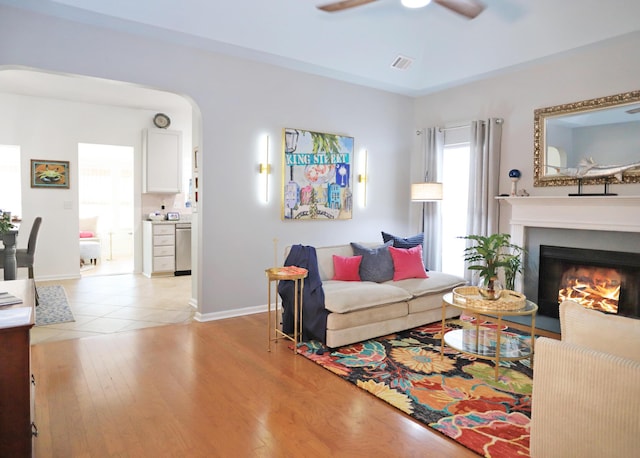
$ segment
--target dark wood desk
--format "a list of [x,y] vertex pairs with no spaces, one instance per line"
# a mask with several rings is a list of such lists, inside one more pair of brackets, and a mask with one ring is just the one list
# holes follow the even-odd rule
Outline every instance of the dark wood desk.
[[24,303],[7,306],[0,306],[0,407],[0,457],[32,457],[33,441],[33,400],[32,391],[33,387],[30,363],[30,330],[35,322],[34,289],[33,279],[0,282],[0,291],[7,292],[22,299]]
[[15,280],[17,275],[16,252],[18,229],[14,229],[2,235],[2,241],[4,245],[4,257],[3,262],[4,276],[4,280]]

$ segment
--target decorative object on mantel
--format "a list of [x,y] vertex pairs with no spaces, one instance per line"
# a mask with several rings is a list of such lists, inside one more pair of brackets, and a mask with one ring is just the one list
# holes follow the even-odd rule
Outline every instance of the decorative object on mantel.
[[508,290],[513,290],[516,275],[522,272],[522,266],[521,255],[525,252],[523,248],[510,242],[510,234],[498,233],[487,236],[471,235],[460,237],[475,242],[475,245],[467,247],[464,251],[465,256],[464,260],[470,264],[468,269],[478,271],[479,277],[478,292],[486,300],[496,300],[500,298],[503,290],[502,285],[499,279],[499,274],[503,275]]
[[626,165],[616,165],[606,166],[597,164],[592,158],[584,158],[579,163],[577,168],[566,168],[551,166],[546,166],[556,169],[560,174],[580,179],[589,178],[605,177],[606,178],[615,177],[618,181],[622,182],[622,174],[628,170],[640,167],[640,162],[637,162]]
[[513,169],[509,171],[509,176],[512,182],[510,195],[512,196],[516,196],[517,194],[517,183],[519,180],[521,176],[521,172],[517,169]]
[[[615,177],[619,182],[623,182],[623,172],[640,167],[640,162],[620,166],[620,165],[605,166],[597,164],[592,158],[586,159],[580,161],[578,167],[574,168],[566,168],[551,166],[546,166],[557,170],[558,174],[578,179],[578,193],[570,193],[569,196],[580,196],[593,195],[599,196],[618,195],[609,191],[610,179]],[[604,193],[587,194],[582,192],[582,184],[584,178],[604,178]]]

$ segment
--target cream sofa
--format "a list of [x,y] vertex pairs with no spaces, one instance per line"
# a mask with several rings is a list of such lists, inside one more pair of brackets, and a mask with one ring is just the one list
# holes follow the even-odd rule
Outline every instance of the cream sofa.
[[639,456],[640,450],[640,320],[607,314],[585,308],[573,301],[565,301],[560,305],[561,341],[541,337],[537,339],[535,346],[530,452],[532,457],[548,458],[559,457],[602,458]]
[[[347,257],[355,255],[350,244],[336,246],[316,247],[319,273],[325,297],[325,308],[330,311],[327,318],[326,345],[333,348],[397,332],[441,320],[442,316],[442,295],[467,282],[462,278],[439,272],[428,271],[428,279],[415,278],[379,283],[367,281],[333,281],[334,275],[333,254]],[[460,310],[447,305],[446,314],[448,318],[460,315]],[[380,243],[365,243],[364,246],[379,246]]]

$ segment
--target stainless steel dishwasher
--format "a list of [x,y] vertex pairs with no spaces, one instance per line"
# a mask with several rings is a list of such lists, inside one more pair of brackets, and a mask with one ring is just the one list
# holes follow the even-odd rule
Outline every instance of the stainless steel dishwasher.
[[176,223],[175,228],[175,275],[191,275],[191,223]]

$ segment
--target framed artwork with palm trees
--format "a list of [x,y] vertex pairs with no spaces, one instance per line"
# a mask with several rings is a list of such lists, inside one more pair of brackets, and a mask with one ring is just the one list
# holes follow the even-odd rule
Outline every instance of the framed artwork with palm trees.
[[352,164],[354,148],[354,137],[289,128],[283,128],[283,180],[281,214],[282,220],[338,220],[351,219],[353,206],[352,177]]

